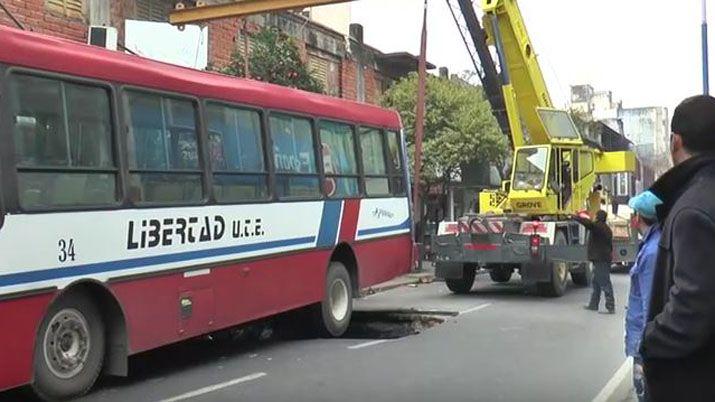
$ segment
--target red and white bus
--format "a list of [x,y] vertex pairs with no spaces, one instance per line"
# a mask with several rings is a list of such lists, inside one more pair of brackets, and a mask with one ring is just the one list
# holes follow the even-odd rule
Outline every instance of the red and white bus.
[[317,328],[327,336],[340,336],[346,329],[352,312],[352,298],[360,289],[407,272],[411,264],[412,246],[407,170],[399,116],[393,111],[292,89],[188,69],[24,31],[0,27],[0,220],[0,390],[30,383],[40,395],[51,399],[69,397],[88,391],[100,373],[126,375],[128,355],[297,308],[312,306]]

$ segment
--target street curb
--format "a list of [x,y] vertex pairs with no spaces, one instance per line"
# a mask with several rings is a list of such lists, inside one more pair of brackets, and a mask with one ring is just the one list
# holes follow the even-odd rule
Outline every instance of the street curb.
[[362,297],[390,290],[400,287],[411,285],[424,284],[433,282],[435,278],[433,273],[411,273],[399,277],[392,280],[371,286],[360,291],[360,297]]
[[631,394],[633,370],[633,362],[631,357],[628,357],[623,363],[597,396],[591,402],[622,402],[628,400]]

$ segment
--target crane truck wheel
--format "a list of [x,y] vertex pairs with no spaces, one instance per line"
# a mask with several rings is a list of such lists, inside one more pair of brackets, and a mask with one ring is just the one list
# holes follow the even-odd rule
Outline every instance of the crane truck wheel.
[[456,294],[466,294],[470,292],[473,286],[476,274],[476,267],[472,264],[463,264],[462,278],[449,278],[445,279],[446,284],[450,291]]
[[581,264],[580,270],[575,272],[571,272],[572,282],[577,286],[582,287],[586,287],[590,285],[592,278],[592,272],[593,268],[590,262],[582,263]]
[[[550,281],[537,283],[537,290],[540,295],[546,297],[561,297],[565,292],[567,285],[569,270],[569,264],[565,262],[547,261],[546,262],[550,268],[551,276]],[[555,236],[554,243],[556,245],[566,245],[567,243],[565,235],[562,231],[557,231]]]
[[513,273],[513,269],[507,267],[501,266],[497,266],[489,269],[489,274],[492,281],[499,283],[504,283],[508,282],[511,278]]

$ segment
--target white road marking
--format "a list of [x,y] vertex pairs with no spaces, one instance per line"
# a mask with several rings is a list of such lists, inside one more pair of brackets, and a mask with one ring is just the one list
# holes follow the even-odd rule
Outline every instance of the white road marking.
[[617,402],[622,400],[627,394],[621,396],[617,394],[621,388],[626,388],[621,392],[625,393],[630,389],[631,373],[633,363],[632,358],[628,357],[623,363],[599,393],[591,402]]
[[160,402],[175,402],[192,398],[219,390],[225,388],[242,383],[258,379],[267,375],[267,374],[263,372],[259,372],[250,375],[222,383],[217,384],[198,389],[190,392],[166,399],[161,400]]
[[348,345],[348,349],[354,350],[356,349],[360,349],[376,345],[393,341],[396,341],[393,339],[382,339],[384,340],[379,340],[371,341],[355,345],[349,346]]
[[474,312],[483,309],[492,305],[492,303],[486,303],[468,309],[463,311],[461,311],[460,310],[459,315],[462,315]]

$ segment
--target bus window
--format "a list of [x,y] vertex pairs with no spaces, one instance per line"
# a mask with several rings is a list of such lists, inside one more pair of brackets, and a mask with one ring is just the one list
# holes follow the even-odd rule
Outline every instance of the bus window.
[[402,156],[400,150],[401,146],[400,133],[392,131],[387,131],[388,156],[389,155],[388,161],[390,165],[389,171],[391,176],[391,192],[395,195],[405,195],[404,172],[402,164]]
[[270,130],[273,142],[273,150],[276,173],[276,191],[278,196],[282,198],[288,197],[315,198],[320,196],[320,188],[317,170],[314,142],[310,120],[281,114],[272,114],[269,119]]
[[355,141],[353,128],[349,125],[325,121],[320,122],[320,136],[322,147],[324,170],[326,177],[325,185],[328,196],[333,197],[353,197],[359,195],[357,163],[355,153]]
[[387,177],[387,169],[385,161],[384,144],[384,138],[381,130],[369,128],[361,128],[360,135],[360,139],[362,155],[362,159],[365,176],[366,193],[369,195],[387,195],[390,193],[389,188],[389,181]]
[[267,178],[263,155],[264,155],[261,139],[261,119],[259,113],[255,111],[241,109],[219,104],[209,104],[207,108],[208,138],[208,151],[213,170],[213,186],[216,197],[219,202],[237,202],[249,200],[264,199],[268,197]]
[[196,106],[192,101],[133,91],[128,91],[126,97],[127,109],[129,113],[128,153],[130,177],[130,194],[132,202],[149,203],[187,203],[200,201],[203,197],[202,193],[201,172],[199,165],[196,123]]
[[13,95],[14,136],[20,206],[25,209],[37,209],[73,206],[97,206],[115,203],[117,199],[116,188],[116,168],[113,154],[111,113],[109,92],[104,88],[27,75],[15,74],[11,81],[11,91]]

